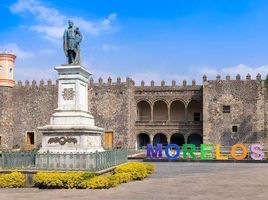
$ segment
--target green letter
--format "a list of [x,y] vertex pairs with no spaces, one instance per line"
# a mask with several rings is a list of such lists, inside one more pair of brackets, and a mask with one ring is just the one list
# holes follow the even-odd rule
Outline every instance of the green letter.
[[200,158],[203,160],[212,160],[215,159],[211,156],[205,154],[213,154],[213,149],[212,151],[213,144],[201,144],[201,154]]
[[187,153],[189,153],[191,157],[191,158],[196,159],[196,155],[194,154],[196,151],[196,146],[193,144],[183,144],[183,158],[186,159],[187,157]]

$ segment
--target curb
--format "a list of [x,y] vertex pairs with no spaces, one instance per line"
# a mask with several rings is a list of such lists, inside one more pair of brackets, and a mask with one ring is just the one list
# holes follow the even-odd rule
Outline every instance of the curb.
[[202,160],[186,159],[171,159],[163,158],[161,159],[143,159],[143,162],[184,162],[201,163],[265,163],[263,164],[268,163],[268,160]]
[[[43,170],[13,170],[7,169],[9,170],[0,170],[0,174],[5,174],[13,172],[11,171],[16,171],[20,172],[25,175],[26,180],[25,183],[25,188],[33,187],[34,183],[33,182],[33,178],[36,173],[41,171]],[[126,163],[123,163],[112,167],[95,172],[98,175],[102,175],[108,173],[112,171],[117,167],[122,165]],[[48,171],[48,170],[45,172],[57,172],[61,173],[70,172],[87,172],[85,171]]]

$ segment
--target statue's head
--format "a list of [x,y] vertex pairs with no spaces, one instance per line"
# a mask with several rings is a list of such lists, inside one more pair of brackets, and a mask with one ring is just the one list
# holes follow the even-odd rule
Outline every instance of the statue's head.
[[70,20],[68,21],[69,27],[73,27],[74,24],[72,20]]

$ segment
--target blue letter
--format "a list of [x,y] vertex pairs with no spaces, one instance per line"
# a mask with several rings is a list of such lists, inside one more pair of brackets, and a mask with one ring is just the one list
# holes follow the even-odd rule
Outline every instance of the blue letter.
[[158,157],[161,158],[162,158],[162,144],[157,144],[157,145],[154,150],[153,146],[151,144],[147,144],[147,153],[146,157],[148,158],[152,157],[155,158],[157,157],[157,153],[158,153]]
[[[180,150],[178,145],[174,144],[169,144],[165,149],[165,153],[168,159],[175,159],[179,157],[180,155]],[[170,147],[174,147],[176,150],[176,154],[172,156],[169,154],[169,151]]]

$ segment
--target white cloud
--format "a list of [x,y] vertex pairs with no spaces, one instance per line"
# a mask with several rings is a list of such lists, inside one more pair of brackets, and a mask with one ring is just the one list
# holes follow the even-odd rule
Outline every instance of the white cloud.
[[15,72],[15,77],[19,77],[19,80],[23,80],[23,81],[27,80],[31,81],[33,80],[40,81],[41,79],[46,80],[50,79],[55,80],[57,79],[57,73],[51,68],[47,69],[39,66],[38,68],[28,66],[30,67],[16,67]]
[[71,17],[71,18],[81,30],[84,30],[85,32],[96,36],[102,33],[103,32],[109,32],[116,29],[112,26],[112,22],[116,20],[117,16],[115,13],[113,13],[109,15],[105,18],[104,19],[97,22],[88,21],[83,18],[79,17]]
[[36,32],[43,34],[46,39],[51,41],[52,42],[56,43],[60,41],[58,40],[61,39],[63,35],[64,29],[66,27],[62,26],[47,26],[41,25],[37,25],[35,26],[31,26],[30,29]]
[[56,53],[56,50],[52,49],[43,49],[39,50],[39,53],[45,55],[52,55]]
[[150,85],[151,80],[154,80],[156,85],[157,84],[159,84],[163,79],[166,83],[166,85],[171,85],[171,81],[174,80],[175,80],[177,84],[181,84],[183,81],[184,80],[190,80],[189,76],[185,75],[173,74],[157,72],[137,72],[139,73],[134,73],[131,75],[130,76],[137,84],[138,86],[142,80],[146,82],[145,83],[146,85]]
[[10,9],[12,13],[21,15],[26,13],[30,13],[34,18],[36,20],[37,24],[30,26],[30,30],[40,33],[47,39],[53,42],[55,42],[62,38],[63,32],[66,26],[67,19],[72,19],[75,23],[75,25],[79,27],[83,32],[88,34],[97,36],[98,35],[105,32],[109,32],[116,29],[112,26],[112,22],[116,20],[117,16],[114,12],[102,20],[93,21],[89,21],[81,17],[73,16],[66,16],[62,14],[56,9],[46,6],[37,0],[19,0],[11,6]]
[[216,69],[208,67],[203,67],[198,69],[198,74],[204,75],[205,74],[207,76],[215,76],[215,78],[218,73],[219,75],[219,71]]
[[36,0],[18,0],[17,2],[12,5],[11,5],[10,9],[12,12],[17,14],[26,13],[28,12],[35,16],[35,19],[39,21],[48,23],[56,25],[63,25],[63,23],[66,19],[65,20],[65,16],[61,15],[56,9],[47,7],[43,5],[40,1]]
[[265,65],[257,67],[251,67],[247,65],[241,64],[240,64],[236,66],[219,69],[212,68],[208,67],[200,68],[201,69],[199,71],[200,75],[206,74],[209,78],[215,79],[215,78],[219,73],[222,77],[228,74],[233,77],[234,77],[238,74],[239,74],[243,77],[246,77],[247,74],[249,74],[253,77],[255,77],[259,72],[262,76],[266,76],[268,73],[268,65]]
[[117,45],[111,44],[103,44],[101,48],[103,51],[116,51],[119,47]]
[[5,51],[12,52],[10,53],[15,53],[19,59],[25,59],[33,57],[34,55],[33,53],[28,51],[24,50],[21,48],[15,43],[7,43],[9,44],[0,45],[0,50]]
[[228,67],[220,69],[218,69],[211,67],[195,67],[195,69],[185,69],[184,73],[183,74],[179,74],[173,73],[175,74],[159,72],[155,71],[151,72],[147,71],[148,72],[137,72],[130,75],[130,76],[136,83],[136,85],[139,85],[142,80],[144,80],[146,85],[150,85],[151,79],[152,81],[153,79],[158,86],[163,79],[166,83],[166,85],[171,85],[171,80],[175,80],[177,85],[181,85],[183,80],[187,80],[187,84],[189,84],[190,86],[192,80],[195,79],[197,83],[198,84],[202,84],[202,78],[204,74],[206,74],[209,80],[215,80],[217,75],[220,74],[224,80],[226,78],[224,77],[228,74],[234,78],[238,73],[240,74],[242,79],[246,79],[245,78],[248,73],[251,74],[252,79],[255,79],[256,75],[259,73],[261,74],[263,79],[265,78],[268,73],[268,65],[265,65],[257,67],[251,67],[246,65],[240,64],[239,65],[232,67]]
[[268,65],[265,65],[257,67],[252,67],[242,64],[240,64],[234,67],[227,68],[223,68],[221,71],[225,74],[229,74],[234,76],[239,73],[242,76],[246,76],[248,73],[252,75],[252,76],[256,76],[259,73],[263,75],[267,75],[268,73]]

